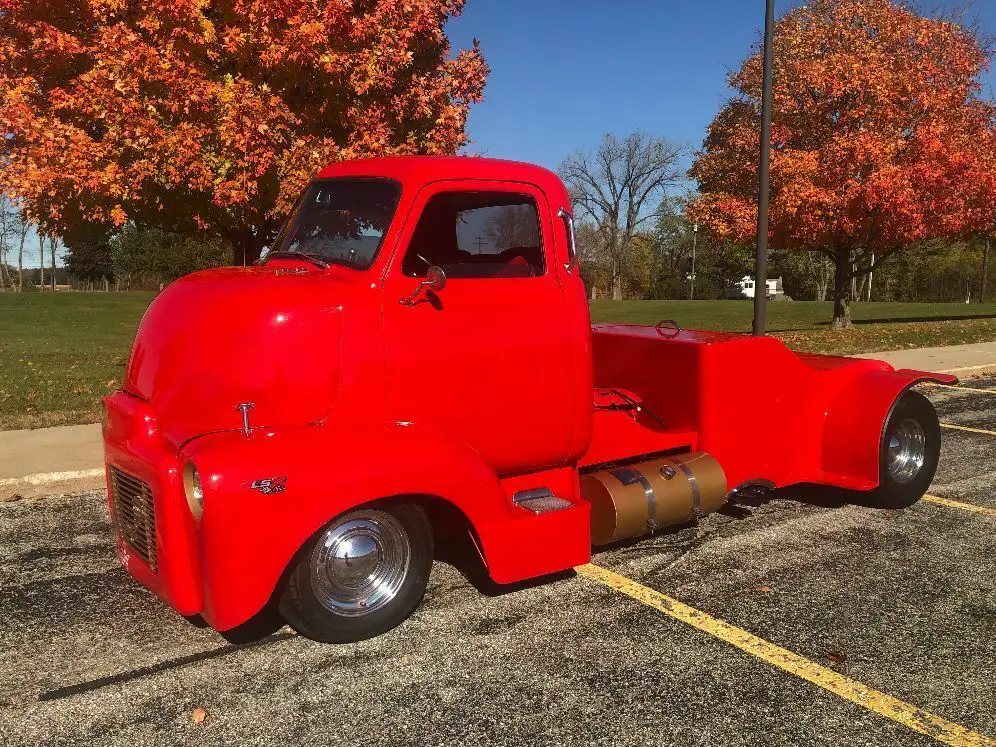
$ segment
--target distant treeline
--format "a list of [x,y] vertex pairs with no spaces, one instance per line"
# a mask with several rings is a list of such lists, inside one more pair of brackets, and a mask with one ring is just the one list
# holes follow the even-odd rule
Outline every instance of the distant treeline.
[[[737,296],[737,282],[754,272],[754,246],[715,241],[700,228],[696,235],[693,224],[684,214],[685,198],[664,198],[650,230],[633,236],[632,249],[623,256],[620,269],[622,297],[636,299],[688,299],[692,292],[691,282],[693,246],[695,255],[695,299],[722,299]],[[996,300],[996,241],[981,236],[961,241],[935,239],[917,243],[908,250],[889,257],[877,270],[854,279],[849,288],[853,300],[920,302],[976,302]],[[827,256],[814,252],[784,252],[773,246],[769,262],[769,277],[782,277],[785,293],[795,300],[829,300],[833,297],[834,266]],[[576,231],[583,276],[591,293],[599,297],[611,296],[612,261],[593,225],[581,223]]]

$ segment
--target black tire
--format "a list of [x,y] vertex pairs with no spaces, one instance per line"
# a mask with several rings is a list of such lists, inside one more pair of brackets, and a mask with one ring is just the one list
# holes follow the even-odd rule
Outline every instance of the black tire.
[[[353,642],[377,636],[397,626],[411,615],[424,596],[433,558],[433,540],[430,523],[423,507],[411,504],[394,504],[353,510],[339,516],[316,533],[295,557],[280,595],[279,608],[286,622],[300,634],[320,642]],[[384,588],[395,590],[386,599]],[[402,563],[399,552],[407,557]],[[356,550],[351,562],[349,553]]]
[[[880,447],[880,486],[871,493],[874,504],[886,508],[903,508],[913,505],[927,492],[936,472],[940,455],[940,428],[937,413],[932,403],[925,397],[917,392],[907,391],[895,403],[884,430]],[[922,446],[903,452],[902,444],[918,441],[922,435]],[[922,452],[922,463],[916,468],[917,458],[902,459],[903,454],[914,454]]]

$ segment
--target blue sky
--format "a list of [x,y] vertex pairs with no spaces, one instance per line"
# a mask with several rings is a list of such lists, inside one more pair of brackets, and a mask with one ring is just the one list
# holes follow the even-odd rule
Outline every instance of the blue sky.
[[[571,151],[594,145],[606,131],[624,135],[639,129],[695,147],[701,145],[705,129],[727,96],[726,77],[747,55],[763,27],[764,0],[596,0],[585,2],[562,0],[467,0],[464,15],[451,21],[446,29],[455,48],[468,47],[477,36],[492,69],[484,102],[473,109],[469,120],[470,152],[537,163],[553,169]],[[989,35],[996,36],[996,0],[973,0],[971,9]],[[919,4],[925,7],[965,5],[957,0],[930,0]],[[778,15],[798,3],[787,0],[775,0]],[[985,83],[996,89],[992,72]]]

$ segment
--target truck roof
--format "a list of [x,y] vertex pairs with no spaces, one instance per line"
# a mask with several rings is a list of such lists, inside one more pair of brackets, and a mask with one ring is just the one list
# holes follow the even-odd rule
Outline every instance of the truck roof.
[[404,184],[424,184],[434,181],[460,179],[494,179],[534,183],[550,195],[564,190],[562,182],[552,171],[539,166],[522,162],[473,156],[388,156],[374,158],[345,161],[327,166],[318,173],[318,178],[329,178],[349,176],[371,176],[392,178]]

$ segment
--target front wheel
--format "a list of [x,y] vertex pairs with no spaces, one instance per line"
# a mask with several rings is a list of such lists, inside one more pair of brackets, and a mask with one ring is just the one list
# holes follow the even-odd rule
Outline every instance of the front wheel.
[[323,642],[351,642],[373,637],[393,628],[409,617],[424,596],[433,556],[431,527],[424,510],[418,505],[404,504],[351,511],[334,520],[309,541],[299,554],[289,574],[280,598],[280,610],[289,625],[304,636]]
[[880,485],[872,494],[877,505],[890,508],[900,508],[912,505],[927,492],[937,469],[940,453],[940,427],[935,408],[927,398],[917,392],[907,391],[895,404],[885,428],[880,446]]

